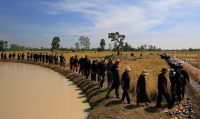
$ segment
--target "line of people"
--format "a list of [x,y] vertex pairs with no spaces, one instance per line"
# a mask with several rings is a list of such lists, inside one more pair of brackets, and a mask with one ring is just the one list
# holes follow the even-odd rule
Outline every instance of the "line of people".
[[[129,74],[131,70],[129,66],[124,67],[124,72],[120,77],[120,72],[119,63],[121,62],[120,59],[116,59],[113,64],[113,62],[111,58],[109,59],[107,65],[105,60],[103,57],[100,62],[98,59],[92,61],[92,64],[88,55],[82,56],[79,60],[77,55],[73,56],[69,58],[70,65],[70,69],[74,71],[78,72],[78,66],[80,67],[79,69],[79,73],[85,75],[87,79],[91,73],[91,81],[95,81],[96,83],[96,77],[98,80],[99,88],[103,88],[104,86],[104,82],[106,74],[107,74],[108,84],[108,92],[106,96],[106,98],[108,98],[111,91],[115,89],[115,92],[116,98],[120,98],[122,102],[126,98],[128,103],[131,104],[130,98],[128,92],[130,88],[130,76]],[[158,76],[158,95],[156,105],[156,107],[160,108],[161,106],[162,94],[166,99],[168,104],[168,108],[171,108],[174,104],[176,95],[180,104],[182,98],[183,100],[184,98],[186,80],[190,81],[188,74],[184,68],[183,69],[183,64],[174,59],[168,55],[164,54],[164,59],[168,62],[171,67],[171,69],[167,70],[166,68],[162,68],[161,72]],[[143,70],[140,74],[139,78],[138,78],[136,90],[137,94],[137,104],[139,107],[139,103],[144,103],[147,105],[152,102],[151,101],[146,90],[146,76],[150,74],[145,70]],[[58,57],[56,53],[53,57],[53,54],[48,55],[48,53],[44,54],[39,54],[39,56],[37,52],[35,54],[31,53],[27,53],[27,61],[42,62],[44,63],[46,59],[46,63],[53,64],[57,65],[58,61]],[[171,84],[171,88],[172,98],[171,100],[169,94],[168,90],[166,74],[168,71],[169,73],[169,77]],[[64,54],[61,54],[60,59],[60,66],[64,66],[66,65],[66,61],[63,55]],[[20,60],[24,60],[24,54],[23,52],[21,56],[20,52],[17,56],[19,61]],[[121,84],[122,90],[123,88],[122,99],[119,95],[119,88]],[[6,54],[7,53],[1,54],[1,59],[6,60]],[[11,58],[15,59],[15,53],[9,55],[9,59],[12,59]]]
[[[61,66],[65,67],[66,65],[66,60],[63,55],[62,53],[59,57],[57,54],[53,55],[53,54],[48,55],[48,53],[45,54],[43,53],[38,54],[37,52],[35,53],[29,53],[29,51],[26,55],[27,59],[27,61],[41,62],[43,63],[47,62],[45,63],[53,64],[57,65],[58,64],[58,60],[60,57],[60,66],[63,67]],[[15,51],[13,54],[11,52],[8,56],[9,59],[7,60],[15,60],[17,56],[17,61],[18,60],[22,60],[23,62],[25,58],[25,54],[24,51],[21,55],[21,53],[19,53],[16,55]],[[7,58],[6,53],[3,53],[2,51],[1,56],[1,60],[6,60]]]

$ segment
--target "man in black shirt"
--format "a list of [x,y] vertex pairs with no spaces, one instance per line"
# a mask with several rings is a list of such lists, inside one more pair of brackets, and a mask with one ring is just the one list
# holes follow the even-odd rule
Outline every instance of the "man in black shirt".
[[182,89],[182,99],[184,99],[185,88],[186,84],[186,81],[187,79],[189,83],[190,81],[189,76],[185,69],[184,70],[183,65],[184,64],[180,63],[178,64],[178,68],[179,68],[181,73],[183,76]]
[[60,67],[64,66],[63,65],[64,58],[63,54],[61,54],[60,59]]
[[168,93],[167,84],[167,77],[166,79],[165,75],[167,71],[167,69],[166,68],[162,68],[162,72],[163,73],[159,74],[158,79],[158,96],[157,100],[156,107],[161,108],[161,104],[162,96],[163,94],[166,99],[168,104],[168,108],[171,108],[172,104],[171,106],[171,101]]
[[74,69],[73,68],[73,64],[74,66],[73,62],[74,60],[74,56],[73,54],[71,58],[70,56],[70,70]]
[[111,57],[108,61],[107,66],[107,74],[108,84],[108,88],[110,88],[112,81],[111,83],[112,79],[112,67],[113,64],[112,61]]
[[18,60],[20,60],[21,55],[22,54],[18,53]]
[[106,66],[105,60],[103,57],[102,59],[98,66],[98,75],[99,87],[102,88],[103,88],[103,85],[105,76]]
[[24,51],[22,54],[21,60],[24,60]]
[[[56,53],[54,56],[55,61],[55,65],[57,65],[58,61],[58,55]],[[63,60],[62,59],[62,61],[63,61]]]
[[83,59],[84,61],[84,56],[81,57],[83,58],[80,58],[79,62],[78,62],[80,66],[79,70],[79,74],[82,73],[83,75],[83,66],[84,62]]
[[109,95],[112,90],[115,89],[116,98],[120,98],[119,95],[119,89],[118,91],[120,84],[120,71],[118,66],[119,64],[120,61],[121,63],[120,59],[116,59],[115,64],[113,64],[112,69],[112,76],[113,80],[112,78],[112,83],[111,90],[110,88],[106,96],[107,99]]
[[48,63],[49,59],[48,53],[46,53],[46,63]]

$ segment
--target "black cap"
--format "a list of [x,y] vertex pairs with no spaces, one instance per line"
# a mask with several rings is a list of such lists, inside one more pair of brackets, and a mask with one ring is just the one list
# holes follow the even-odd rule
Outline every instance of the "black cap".
[[162,71],[160,72],[167,72],[167,69],[166,68],[162,68]]

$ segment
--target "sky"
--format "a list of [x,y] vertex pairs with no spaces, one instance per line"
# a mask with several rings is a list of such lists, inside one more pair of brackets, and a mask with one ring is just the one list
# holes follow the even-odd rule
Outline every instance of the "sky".
[[8,41],[9,45],[13,43],[23,46],[41,48],[41,47],[50,48],[52,40],[54,36],[59,36],[61,41],[61,47],[75,47],[75,44],[81,36],[88,37],[90,40],[90,48],[94,48],[99,47],[100,40],[103,38],[106,42],[106,49],[109,45],[114,43],[108,37],[108,33],[115,32],[117,31],[126,36],[124,42],[128,42],[132,47],[136,48],[144,44],[151,45],[164,49],[179,49],[192,47],[193,48],[200,48],[199,42],[200,40],[200,0],[0,0],[0,40]]

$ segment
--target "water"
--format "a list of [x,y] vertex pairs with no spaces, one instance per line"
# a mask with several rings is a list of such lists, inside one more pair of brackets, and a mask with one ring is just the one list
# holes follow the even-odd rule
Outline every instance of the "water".
[[90,107],[86,100],[85,96],[82,94],[80,89],[70,81],[63,76],[49,69],[34,65],[25,64],[17,63],[4,63],[0,62],[0,119],[84,119],[87,115],[90,110]]

